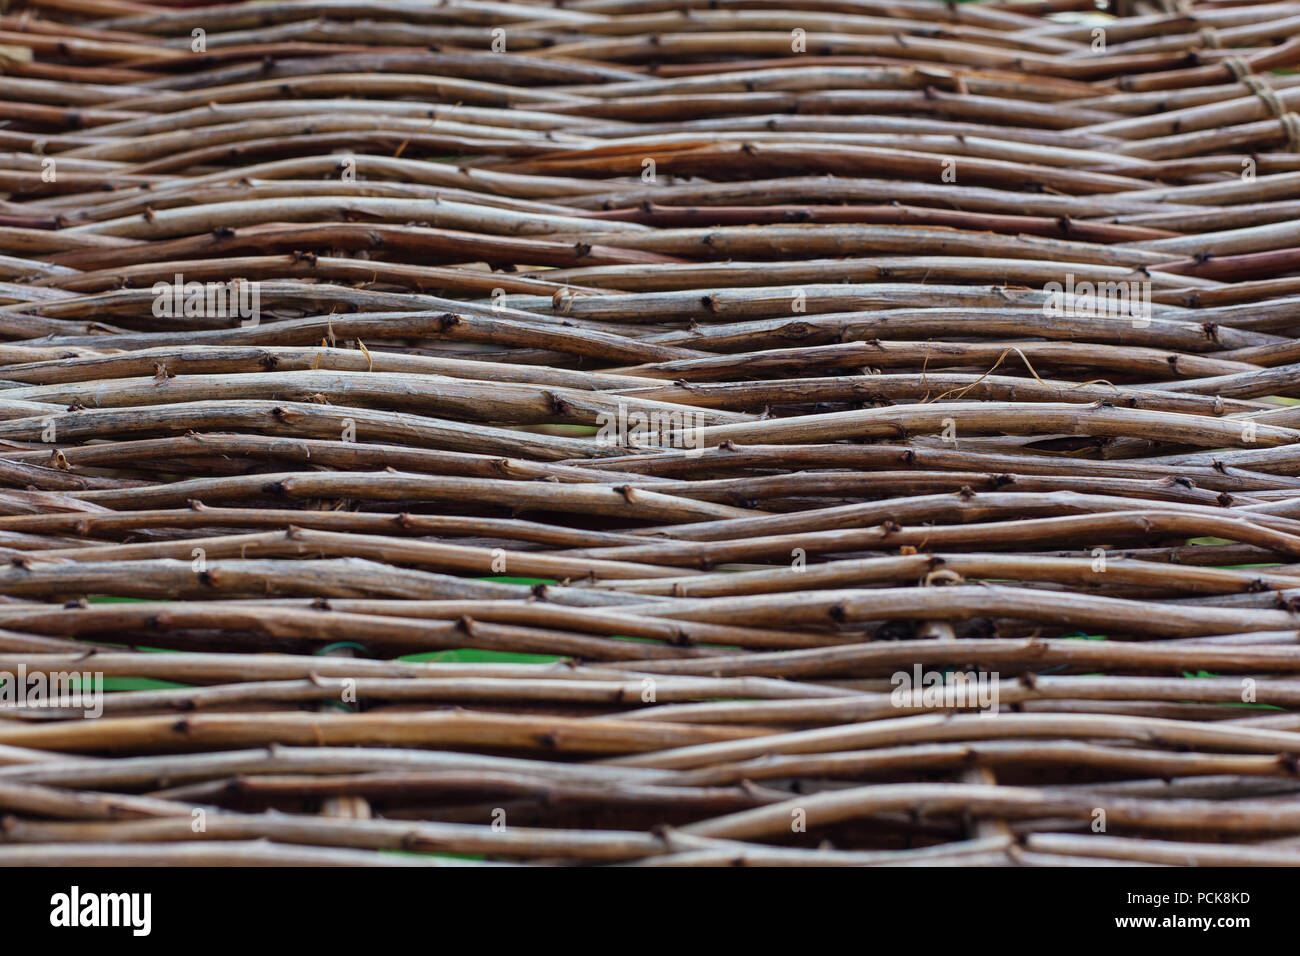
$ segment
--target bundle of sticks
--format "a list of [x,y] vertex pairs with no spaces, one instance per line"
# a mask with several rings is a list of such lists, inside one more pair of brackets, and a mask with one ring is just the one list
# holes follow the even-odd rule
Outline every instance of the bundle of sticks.
[[0,5],[0,836],[0,864],[350,864],[859,865],[1300,864],[1300,3],[1059,1],[942,3],[925,0],[289,0],[165,6],[131,0],[19,0]]

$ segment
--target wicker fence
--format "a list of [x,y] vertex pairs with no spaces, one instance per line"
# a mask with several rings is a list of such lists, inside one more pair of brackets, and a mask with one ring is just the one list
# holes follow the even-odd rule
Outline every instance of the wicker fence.
[[0,863],[639,864],[1300,864],[1300,377],[1300,3],[1139,2],[1100,12],[1091,0],[952,4],[915,0],[569,0],[565,3],[302,0],[165,7],[128,0],[0,2],[0,679]]

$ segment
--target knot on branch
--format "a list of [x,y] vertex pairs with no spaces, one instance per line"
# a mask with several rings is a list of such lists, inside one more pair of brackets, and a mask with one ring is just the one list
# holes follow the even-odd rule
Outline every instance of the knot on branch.
[[946,568],[940,568],[927,573],[923,580],[923,586],[938,586],[958,584],[966,584],[966,579],[960,573]]

